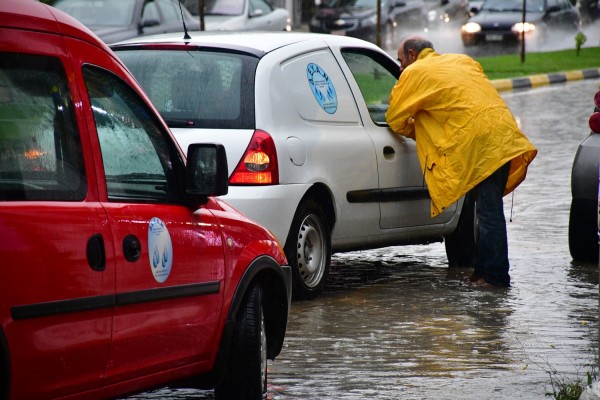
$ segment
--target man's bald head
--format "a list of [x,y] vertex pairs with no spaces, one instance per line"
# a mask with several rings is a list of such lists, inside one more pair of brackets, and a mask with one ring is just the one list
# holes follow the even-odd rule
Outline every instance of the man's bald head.
[[398,50],[398,60],[401,64],[401,71],[407,67],[414,62],[422,50],[429,48],[434,49],[433,44],[428,40],[420,36],[412,35],[405,38],[401,43]]

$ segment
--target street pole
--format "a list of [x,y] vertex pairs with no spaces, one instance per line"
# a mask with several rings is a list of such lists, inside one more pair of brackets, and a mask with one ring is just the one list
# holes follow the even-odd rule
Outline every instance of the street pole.
[[205,31],[205,23],[204,19],[205,7],[205,0],[198,0],[199,4],[199,15],[200,29],[201,31]]
[[526,0],[523,0],[522,17],[522,21],[521,42],[521,63],[525,63],[525,33],[526,13]]
[[381,0],[377,0],[376,22],[376,45],[380,47],[381,47]]

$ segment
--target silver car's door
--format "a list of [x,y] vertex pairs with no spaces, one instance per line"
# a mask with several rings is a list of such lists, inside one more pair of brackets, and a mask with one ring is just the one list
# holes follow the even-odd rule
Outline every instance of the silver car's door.
[[361,199],[379,200],[381,213],[380,225],[382,229],[401,228],[446,223],[454,215],[456,207],[454,205],[435,218],[430,217],[430,198],[419,163],[414,140],[393,133],[385,121],[385,115],[388,105],[389,94],[397,79],[398,66],[391,58],[382,52],[363,48],[347,48],[339,50],[344,62],[342,66],[354,93],[364,125],[375,146],[379,178],[379,190],[368,193],[359,194]]

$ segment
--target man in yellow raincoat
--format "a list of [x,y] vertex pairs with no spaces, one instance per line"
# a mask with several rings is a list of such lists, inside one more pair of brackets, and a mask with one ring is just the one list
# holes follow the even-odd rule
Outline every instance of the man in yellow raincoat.
[[466,194],[475,200],[478,226],[473,274],[469,281],[478,286],[510,287],[507,236],[502,197],[515,189],[525,178],[528,166],[537,154],[537,150],[519,129],[512,114],[496,90],[484,74],[480,64],[468,56],[460,54],[437,54],[430,41],[413,35],[402,42],[398,51],[398,59],[401,64],[401,76],[391,92],[386,119],[393,132],[415,139],[419,158],[431,198],[431,212],[432,218]]

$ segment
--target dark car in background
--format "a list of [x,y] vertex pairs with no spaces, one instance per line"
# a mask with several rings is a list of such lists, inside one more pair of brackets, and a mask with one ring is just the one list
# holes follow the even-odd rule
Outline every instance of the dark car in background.
[[[323,0],[309,23],[310,32],[334,34],[350,36],[376,43],[377,31],[377,0]],[[381,0],[381,18],[380,22],[381,36],[381,46],[386,49],[392,49],[397,45],[398,33],[401,29],[407,29],[424,28],[427,24],[427,9],[423,0]]]
[[581,262],[597,262],[599,253],[598,238],[598,222],[599,172],[600,148],[600,90],[594,95],[594,111],[589,120],[591,132],[587,138],[579,145],[573,164],[571,176],[571,185],[572,199],[569,222],[569,248],[573,260]]
[[51,4],[62,11],[74,17],[93,31],[107,44],[139,36],[162,33],[177,32],[183,32],[182,15],[188,30],[200,30],[199,20],[191,15],[189,11],[182,6],[181,11],[178,0],[57,0]]
[[474,1],[468,1],[468,7],[469,13],[471,16],[476,14],[480,9],[484,1],[478,0]]
[[600,17],[600,2],[597,0],[580,0],[576,3],[581,13],[582,21],[585,23],[589,23],[593,22]]
[[461,29],[462,42],[466,46],[496,44],[507,46],[518,45],[524,31],[526,43],[540,45],[549,40],[552,34],[561,35],[568,33],[575,33],[581,28],[581,19],[578,9],[568,0],[527,0],[526,5],[526,16],[525,23],[523,23],[523,0],[485,0],[478,11]]
[[454,27],[462,25],[465,22],[469,15],[469,2],[466,0],[424,0],[427,7],[427,29],[437,29],[447,27]]

